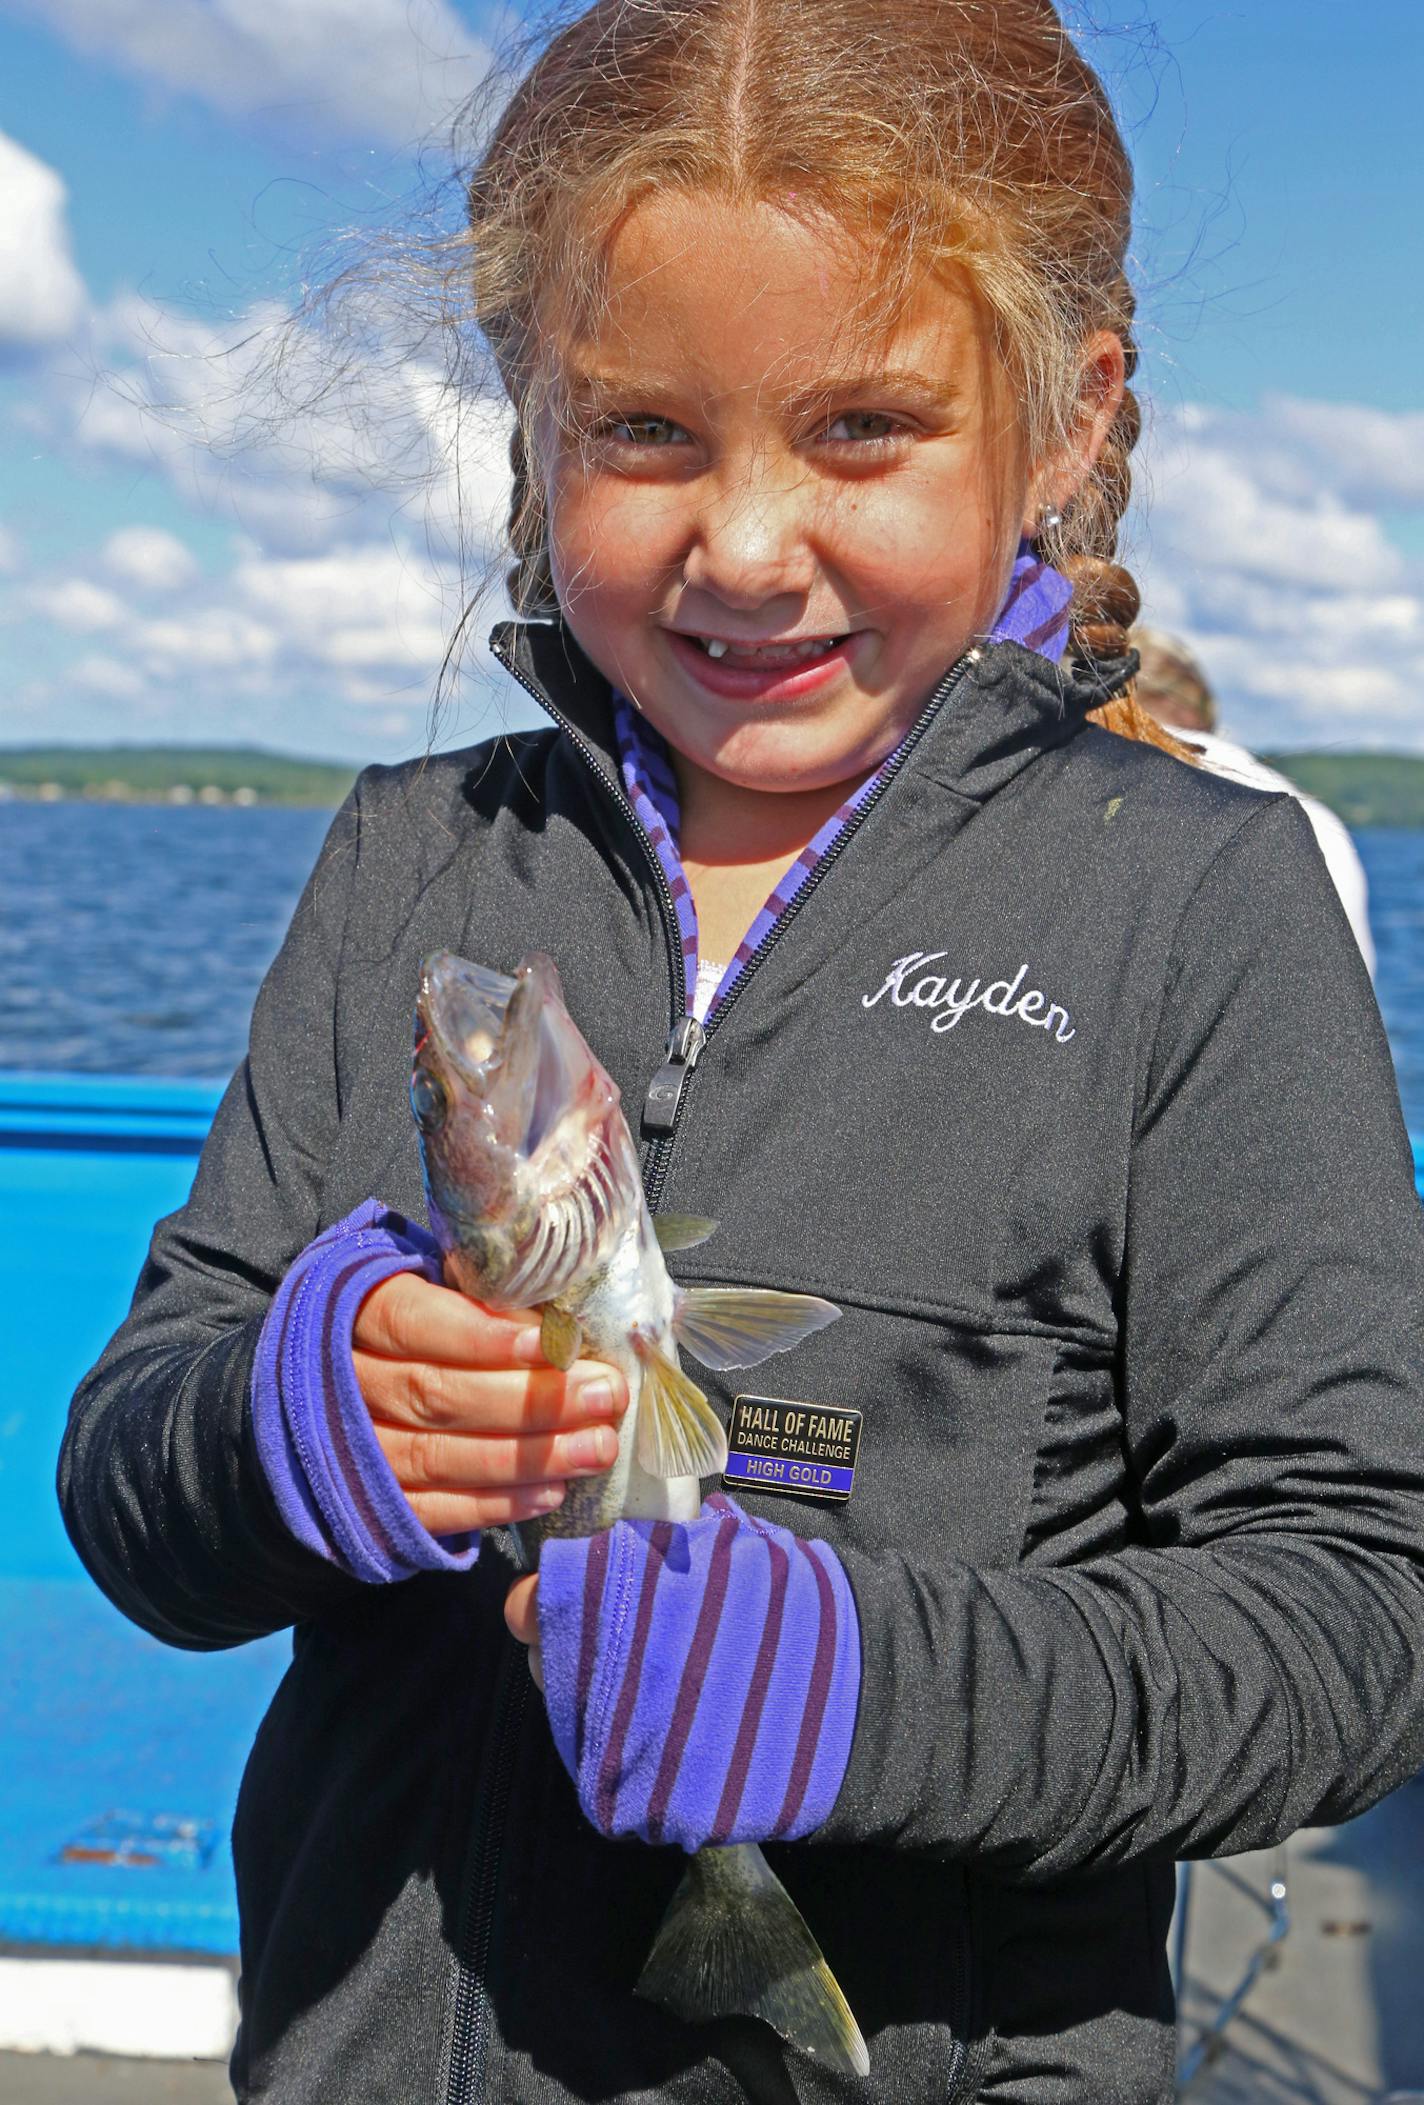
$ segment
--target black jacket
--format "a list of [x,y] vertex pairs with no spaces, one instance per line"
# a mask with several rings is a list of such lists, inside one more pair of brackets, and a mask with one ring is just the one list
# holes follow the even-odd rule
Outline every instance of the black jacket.
[[865,1681],[852,1761],[834,1816],[814,1839],[770,1853],[828,1954],[871,2043],[869,2084],[837,2084],[747,2020],[693,2031],[629,1994],[680,1866],[674,1853],[602,1842],[583,1822],[500,1614],[508,1573],[493,1537],[474,1572],[369,1589],[311,1558],[283,1533],[256,1461],[246,1400],[255,1340],[275,1284],[310,1237],[370,1194],[420,1217],[418,1153],[406,1101],[412,998],[421,954],[445,946],[503,970],[534,948],[558,960],[571,1010],[622,1089],[633,1126],[682,1000],[681,963],[662,882],[616,780],[604,687],[558,630],[508,633],[516,674],[550,701],[563,727],[363,776],[333,830],[255,1011],[250,1055],[225,1096],[187,1207],[159,1225],[130,1317],[76,1397],[60,1475],[68,1526],[97,1581],[142,1626],[179,1645],[216,1648],[292,1623],[295,1655],[250,1757],[234,1837],[244,1934],[238,2093],[287,2105],[582,2100],[1156,2101],[1170,2095],[1170,1988],[1163,1954],[1175,1856],[1238,1850],[1362,1810],[1424,1758],[1424,1234],[1385,1041],[1359,956],[1301,814],[1085,723],[1100,694],[1012,644],[979,653],[926,715],[897,774],[819,869],[713,1023],[671,1141],[650,1149],[646,1173],[662,1207],[719,1219],[715,1241],[675,1261],[684,1277],[824,1293],[846,1312],[751,1386],[865,1411],[856,1494],[845,1508],[752,1497],[746,1503],[837,1547],[862,1617]]

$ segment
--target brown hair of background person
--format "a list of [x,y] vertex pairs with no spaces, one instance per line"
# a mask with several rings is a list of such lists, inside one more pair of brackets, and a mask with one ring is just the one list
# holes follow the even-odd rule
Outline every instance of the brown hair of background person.
[[[552,346],[590,334],[603,308],[605,258],[617,223],[640,200],[677,191],[784,202],[806,217],[845,228],[849,201],[870,262],[861,326],[868,340],[882,333],[924,269],[964,271],[984,306],[1021,403],[1030,455],[1048,455],[1082,416],[1082,348],[1099,330],[1118,335],[1133,375],[1135,298],[1124,270],[1133,192],[1132,171],[1103,88],[1045,0],[757,0],[638,7],[604,0],[556,36],[515,93],[469,183],[469,245],[475,311],[519,420],[512,443],[511,594],[520,613],[553,611],[539,442],[543,418],[568,416]],[[1120,658],[1141,601],[1133,577],[1114,560],[1142,418],[1129,386],[1092,475],[1062,513],[1047,512],[1034,546],[1074,583],[1072,652],[1078,659]],[[1092,712],[1106,728],[1181,754],[1181,749],[1128,694]]]
[[1136,698],[1160,723],[1187,733],[1213,733],[1218,725],[1217,704],[1205,674],[1197,659],[1179,639],[1153,627],[1139,626],[1132,630],[1129,642],[1139,655],[1140,667],[1135,684]]

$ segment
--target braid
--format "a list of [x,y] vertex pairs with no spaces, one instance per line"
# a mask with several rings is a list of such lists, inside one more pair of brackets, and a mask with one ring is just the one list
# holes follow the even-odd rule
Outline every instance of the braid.
[[535,480],[529,473],[529,453],[522,422],[516,422],[510,440],[511,495],[507,534],[515,560],[506,577],[512,605],[521,616],[542,616],[558,609],[549,560],[543,499]]
[[[1142,416],[1137,397],[1128,384],[1106,437],[1091,482],[1075,501],[1053,537],[1057,545],[1051,558],[1075,589],[1070,608],[1070,654],[1089,665],[1102,658],[1120,658],[1132,649],[1129,633],[1140,612],[1141,594],[1132,573],[1116,560],[1118,534],[1132,491],[1131,455],[1142,433]],[[1195,765],[1195,754],[1167,731],[1136,701],[1133,683],[1124,694],[1089,712],[1091,720],[1118,734],[1153,745]],[[1133,378],[1140,358],[1133,333],[1135,297],[1124,273],[1118,276],[1104,323],[1117,331],[1123,344],[1126,380]]]
[[[1130,386],[1124,386],[1121,401],[1104,441],[1092,477],[1072,501],[1061,524],[1043,538],[1042,551],[1075,587],[1070,613],[1072,654],[1081,660],[1120,655],[1128,648],[1127,633],[1140,610],[1140,595],[1131,574],[1115,561],[1120,526],[1132,494],[1131,454],[1141,434],[1142,420],[1137,399]],[[1090,323],[1114,330],[1123,344],[1126,378],[1130,382],[1139,361],[1133,330],[1135,297],[1124,273],[1119,272]]]

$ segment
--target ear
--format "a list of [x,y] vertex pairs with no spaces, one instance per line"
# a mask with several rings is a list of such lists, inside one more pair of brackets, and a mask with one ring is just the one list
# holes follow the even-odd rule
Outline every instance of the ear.
[[1029,488],[1023,528],[1024,535],[1032,539],[1045,506],[1062,512],[1084,484],[1098,459],[1122,403],[1126,385],[1126,357],[1121,337],[1110,331],[1098,331],[1085,342],[1081,355],[1076,405],[1072,428],[1067,441],[1035,469]]

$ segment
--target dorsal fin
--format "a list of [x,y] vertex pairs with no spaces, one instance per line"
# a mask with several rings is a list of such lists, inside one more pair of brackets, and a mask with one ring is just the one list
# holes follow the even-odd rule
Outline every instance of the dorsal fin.
[[822,1298],[764,1288],[691,1288],[678,1295],[673,1331],[680,1344],[705,1365],[717,1370],[753,1366],[793,1346],[838,1318],[840,1309]]

